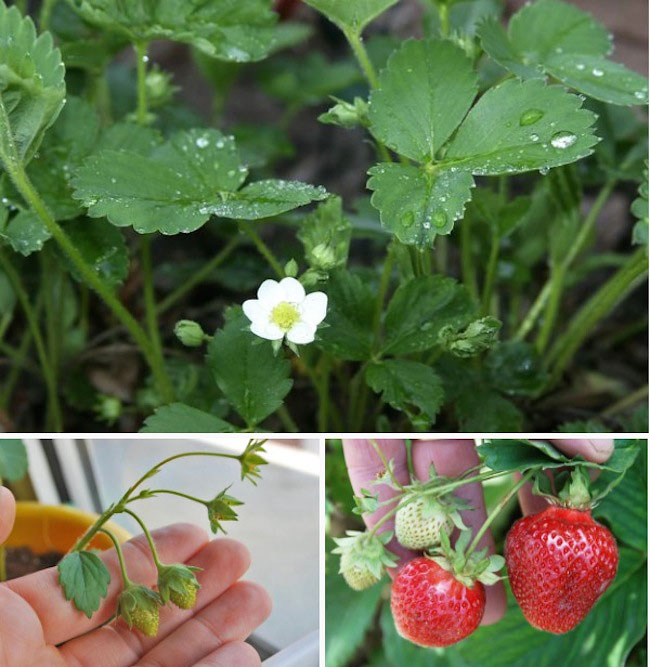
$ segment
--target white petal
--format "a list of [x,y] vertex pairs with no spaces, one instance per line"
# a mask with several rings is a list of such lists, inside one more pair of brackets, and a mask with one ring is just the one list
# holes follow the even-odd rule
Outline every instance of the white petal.
[[286,336],[288,340],[296,344],[307,344],[314,341],[316,331],[316,327],[306,322],[302,321],[296,324],[287,332]]
[[284,332],[272,322],[259,320],[252,323],[250,327],[251,332],[262,338],[270,340],[275,340],[283,338]]
[[304,288],[300,282],[294,278],[290,277],[284,277],[279,284],[283,294],[283,300],[293,303],[301,303],[305,297],[305,292]]
[[271,308],[278,303],[283,300],[283,291],[278,282],[274,280],[268,279],[263,281],[259,288],[257,293],[258,299],[264,302],[267,306]]
[[248,299],[242,305],[243,311],[247,318],[253,322],[260,320],[268,321],[269,317],[269,308],[259,300],[255,299]]
[[301,314],[301,318],[306,322],[314,326],[316,326],[322,322],[326,315],[328,300],[327,295],[322,292],[314,292],[307,295],[300,308]]

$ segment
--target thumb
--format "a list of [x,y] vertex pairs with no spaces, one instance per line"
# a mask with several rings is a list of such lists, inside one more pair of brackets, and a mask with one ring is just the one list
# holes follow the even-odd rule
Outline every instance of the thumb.
[[0,487],[0,544],[4,543],[12,531],[14,523],[16,509],[15,500],[11,492],[5,487]]

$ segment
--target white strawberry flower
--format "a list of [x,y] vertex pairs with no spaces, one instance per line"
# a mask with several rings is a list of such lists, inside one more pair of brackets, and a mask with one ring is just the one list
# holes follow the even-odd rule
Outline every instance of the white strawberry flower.
[[260,337],[274,341],[280,341],[285,337],[290,344],[307,344],[314,341],[317,326],[325,319],[327,308],[327,295],[322,292],[313,292],[307,295],[303,286],[296,278],[286,277],[279,281],[268,279],[261,284],[257,293],[258,298],[245,301],[242,306],[244,314],[251,322],[250,331]]

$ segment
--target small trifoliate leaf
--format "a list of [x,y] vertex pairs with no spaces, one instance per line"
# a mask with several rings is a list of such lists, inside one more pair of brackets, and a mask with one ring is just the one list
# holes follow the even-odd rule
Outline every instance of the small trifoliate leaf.
[[74,196],[85,204],[91,217],[106,216],[116,226],[133,226],[138,233],[160,232],[166,235],[194,231],[204,224],[211,215],[249,219],[268,217],[326,197],[326,190],[291,181],[269,180],[250,184],[240,190],[248,172],[239,160],[233,137],[224,135],[213,129],[180,131],[163,145],[154,147],[149,155],[126,151],[104,150],[90,156],[76,172],[73,179]]
[[478,33],[484,50],[497,62],[521,78],[539,77],[548,74],[584,94],[612,104],[627,105],[648,104],[648,87],[647,80],[624,66],[610,61],[605,58],[612,50],[611,39],[605,28],[589,15],[573,5],[559,0],[539,0],[525,6],[512,17],[506,33],[494,19],[488,19],[479,28]]
[[58,564],[59,582],[62,587],[67,600],[73,600],[75,607],[84,613],[89,619],[99,607],[102,599],[106,596],[108,585],[111,579],[109,571],[101,559],[94,553],[85,551],[68,553]]
[[524,172],[536,169],[544,169],[570,163],[591,154],[598,140],[591,130],[597,116],[581,107],[580,97],[566,93],[560,86],[547,86],[538,78],[522,82],[510,79],[486,92],[468,114],[450,144],[442,164],[447,168],[455,168],[469,171],[476,175],[493,175]]
[[351,2],[347,0],[304,0],[307,4],[318,10],[345,32],[349,31],[356,34],[360,34],[367,24],[387,9],[398,2],[398,0],[355,0]]
[[434,159],[437,152],[464,118],[478,90],[477,77],[470,60],[460,49],[449,41],[435,40],[408,40],[389,58],[387,66],[380,75],[378,88],[371,92],[369,107],[370,128],[373,135],[380,141],[400,154],[419,162],[428,162]]
[[448,325],[458,328],[466,326],[471,320],[475,311],[475,307],[465,287],[458,284],[454,279],[438,275],[433,275],[411,279],[399,286],[388,305],[384,322],[384,335],[383,352],[393,354],[407,354],[428,349],[438,344],[438,336],[441,328]]
[[207,362],[219,387],[235,409],[249,426],[257,425],[281,406],[293,383],[289,377],[290,363],[280,355],[274,355],[270,342],[262,340],[250,332],[249,327],[250,323],[239,308],[228,311],[225,326],[215,334],[208,346]]
[[450,233],[456,220],[462,217],[467,202],[471,196],[471,190],[474,186],[474,179],[468,171],[455,171],[449,170],[435,171],[422,167],[389,163],[374,165],[368,172],[371,177],[366,184],[373,193],[371,200],[372,205],[379,210],[382,224],[396,235],[398,239],[404,243],[422,246],[432,246],[436,235]]
[[333,97],[332,98],[337,103],[326,112],[318,116],[318,120],[322,123],[336,125],[346,128],[350,128],[358,126],[367,127],[369,123],[368,116],[368,106],[366,101],[359,97],[355,97],[352,103]]
[[488,316],[471,322],[463,331],[455,330],[449,325],[442,328],[439,333],[439,340],[441,347],[452,354],[459,357],[472,357],[489,348],[497,343],[501,322],[496,318]]
[[311,267],[318,270],[327,271],[346,265],[351,235],[351,225],[348,219],[343,214],[341,197],[334,196],[329,198],[319,205],[314,212],[304,218],[297,235],[305,249],[305,258]]
[[366,380],[369,386],[377,393],[381,393],[384,401],[396,409],[409,413],[415,408],[426,417],[429,423],[433,424],[442,405],[444,397],[441,380],[432,368],[419,362],[399,359],[390,359],[370,364],[366,371]]
[[208,55],[221,60],[240,62],[254,61],[264,58],[273,47],[275,42],[273,27],[278,17],[272,10],[270,0],[221,0],[207,3],[203,0],[130,0],[126,3],[113,0],[71,0],[71,4],[83,19],[92,24],[123,35],[132,43],[164,39],[190,44]]
[[8,8],[0,1],[0,100],[2,109],[0,113],[0,159],[5,163],[14,161],[27,164],[38,148],[46,131],[55,121],[64,104],[66,91],[64,78],[65,70],[59,49],[54,48],[51,34],[46,32],[37,37],[34,25],[30,17],[22,17],[16,6]]

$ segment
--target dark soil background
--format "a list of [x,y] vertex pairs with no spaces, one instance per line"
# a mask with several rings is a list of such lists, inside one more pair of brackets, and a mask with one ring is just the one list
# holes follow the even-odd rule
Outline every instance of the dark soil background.
[[56,565],[64,557],[62,553],[53,551],[42,554],[35,554],[29,547],[6,547],[6,558],[7,580],[18,578]]

